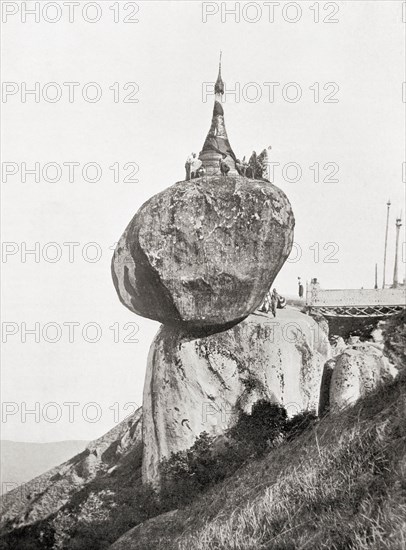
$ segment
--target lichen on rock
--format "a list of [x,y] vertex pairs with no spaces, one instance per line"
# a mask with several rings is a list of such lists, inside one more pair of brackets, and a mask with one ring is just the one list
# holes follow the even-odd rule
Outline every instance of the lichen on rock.
[[140,209],[127,227],[116,248],[112,262],[113,280],[120,299],[124,305],[137,314],[171,325],[183,324],[189,327],[209,327],[220,329],[242,320],[257,308],[288,256],[292,247],[294,220],[289,201],[282,191],[268,182],[252,180],[239,176],[211,176],[178,183],[151,198]]
[[172,453],[190,448],[203,430],[214,436],[223,434],[233,425],[242,411],[250,413],[254,403],[262,399],[285,405],[290,416],[308,410],[317,411],[323,367],[330,354],[327,334],[313,318],[289,307],[285,310],[279,310],[276,318],[260,313],[253,314],[230,329],[205,336],[198,336],[176,327],[162,326],[151,346],[148,361],[143,400],[143,481],[157,483],[159,479],[159,462]]
[[395,378],[398,372],[388,359],[384,354],[381,346],[370,342],[358,342],[354,341],[339,355],[335,359],[335,364],[332,372],[330,386],[329,403],[331,412],[335,413],[351,405],[355,404],[357,400],[372,392],[379,385]]

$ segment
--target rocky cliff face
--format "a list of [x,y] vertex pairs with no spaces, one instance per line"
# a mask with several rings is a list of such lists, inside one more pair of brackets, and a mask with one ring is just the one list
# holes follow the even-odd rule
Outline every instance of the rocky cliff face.
[[256,309],[288,256],[292,247],[294,220],[289,201],[282,191],[268,182],[252,180],[239,176],[214,176],[179,182],[153,197],[144,204],[127,227],[116,248],[112,262],[113,280],[121,302],[133,312],[169,325],[182,323],[190,327],[209,327],[220,328],[240,321]]
[[173,452],[189,448],[201,432],[205,431],[212,435],[222,434],[236,421],[241,411],[249,412],[256,401],[264,399],[283,404],[292,415],[305,410],[317,411],[323,367],[330,353],[327,335],[314,319],[294,309],[278,310],[278,317],[256,313],[230,329],[204,337],[197,337],[170,327],[163,326],[152,343],[149,356],[143,398],[143,436],[144,444],[143,467],[143,481],[156,484],[159,478],[159,461]]
[[118,467],[129,453],[138,452],[141,464],[142,448],[142,419],[141,408],[102,437],[90,443],[83,452],[53,469],[4,495],[0,500],[1,504],[2,518],[0,527],[6,531],[35,523],[45,519],[58,511],[78,493],[98,477],[108,474]]

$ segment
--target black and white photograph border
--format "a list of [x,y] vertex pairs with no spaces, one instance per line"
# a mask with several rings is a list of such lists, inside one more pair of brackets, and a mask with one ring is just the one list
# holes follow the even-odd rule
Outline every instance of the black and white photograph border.
[[1,372],[1,435],[0,550],[406,550],[406,238],[405,231],[406,137],[406,1],[398,0],[197,1],[193,0],[1,0]]

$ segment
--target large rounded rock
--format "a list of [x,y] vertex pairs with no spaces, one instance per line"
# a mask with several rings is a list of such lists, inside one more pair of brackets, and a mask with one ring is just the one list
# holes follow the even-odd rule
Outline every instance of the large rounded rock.
[[384,383],[393,379],[397,374],[397,370],[384,355],[381,346],[368,342],[355,342],[346,348],[335,360],[335,365],[332,373],[330,385],[330,411],[334,413],[354,404],[357,400],[371,392],[380,384]]
[[237,176],[215,176],[180,182],[153,197],[143,205],[131,221],[117,245],[112,262],[113,280],[120,299],[124,305],[137,314],[168,324],[186,323],[191,327],[223,327],[240,321],[257,308],[289,254],[292,247],[294,220],[290,204],[284,193],[269,182],[252,180]]
[[199,434],[205,431],[212,435],[221,435],[236,421],[241,411],[250,412],[253,404],[262,399],[283,404],[291,415],[307,410],[317,410],[323,366],[330,354],[328,337],[313,318],[293,309],[279,310],[276,318],[260,313],[252,315],[231,329],[204,337],[197,337],[173,327],[162,326],[151,346],[148,361],[143,399],[143,481],[155,483],[159,480],[159,462],[172,453],[191,447]]

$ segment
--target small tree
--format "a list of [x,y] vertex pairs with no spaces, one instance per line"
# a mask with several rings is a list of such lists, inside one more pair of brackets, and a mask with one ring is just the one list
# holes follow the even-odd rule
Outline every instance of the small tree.
[[260,400],[253,405],[251,414],[242,413],[237,423],[231,430],[231,436],[240,443],[250,446],[253,453],[257,455],[261,455],[283,437],[286,429],[287,421],[287,413],[283,406],[264,400]]

